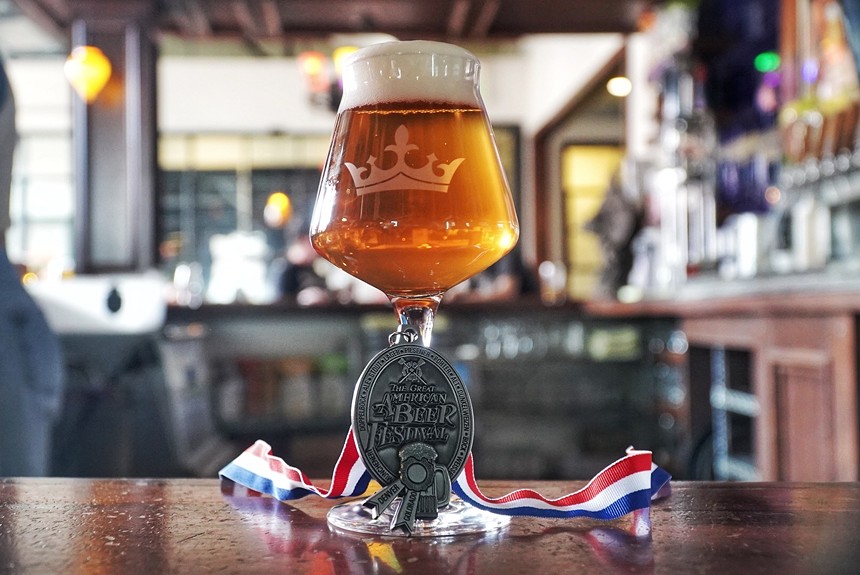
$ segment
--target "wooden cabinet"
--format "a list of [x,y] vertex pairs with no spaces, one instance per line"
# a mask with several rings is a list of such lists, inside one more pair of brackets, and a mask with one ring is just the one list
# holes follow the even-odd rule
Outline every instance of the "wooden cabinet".
[[833,444],[836,435],[830,414],[833,407],[833,394],[832,363],[824,354],[810,354],[808,358],[789,358],[785,361],[777,361],[772,364],[772,403],[766,407],[773,410],[773,425],[762,433],[762,441],[772,435],[775,440],[775,449],[762,451],[761,464],[775,471],[777,479],[789,479],[822,481],[838,479],[835,453],[826,448]]
[[[860,313],[860,293],[826,291],[817,293],[771,293],[717,298],[696,301],[654,302],[632,306],[591,305],[589,312],[607,314],[657,314],[677,317],[691,348],[742,351],[746,356],[747,386],[757,403],[751,427],[753,459],[757,478],[764,480],[801,481],[855,481],[860,475],[860,446],[858,442],[858,317]],[[691,396],[708,397],[702,390],[713,383],[699,370],[690,377]]]
[[717,318],[697,317],[683,319],[681,324],[691,346],[732,348],[749,351],[751,358],[751,386],[759,404],[759,411],[754,427],[755,463],[760,478],[765,480],[814,481],[855,480],[858,474],[856,345],[853,313],[842,313],[820,316],[802,314],[772,315],[768,313],[746,317],[740,315]]
[[762,399],[773,412],[762,446],[762,465],[771,478],[793,480],[856,480],[858,473],[857,371],[856,366],[857,353],[855,319],[852,312],[816,317],[808,316],[768,319],[770,346],[765,350],[763,361],[767,373],[763,376]]

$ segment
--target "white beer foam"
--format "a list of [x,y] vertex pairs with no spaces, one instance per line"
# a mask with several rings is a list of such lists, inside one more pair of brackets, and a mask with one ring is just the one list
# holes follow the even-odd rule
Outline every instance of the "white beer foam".
[[479,61],[473,54],[456,45],[430,41],[398,41],[371,45],[356,52],[347,60],[343,69],[343,85],[344,91],[339,110],[377,103],[409,101],[431,101],[472,106],[480,105],[478,90]]

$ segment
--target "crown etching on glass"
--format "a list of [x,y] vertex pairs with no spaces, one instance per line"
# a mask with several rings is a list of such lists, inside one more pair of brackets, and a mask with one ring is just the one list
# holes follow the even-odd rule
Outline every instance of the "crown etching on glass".
[[395,190],[420,190],[446,192],[456,170],[465,159],[458,158],[447,164],[439,163],[435,154],[426,155],[427,162],[422,168],[412,168],[405,163],[405,156],[410,150],[418,150],[418,146],[409,143],[409,132],[405,125],[400,125],[395,132],[395,144],[386,146],[384,151],[393,151],[397,156],[397,163],[391,169],[382,169],[376,164],[377,158],[373,156],[368,157],[367,166],[361,167],[349,162],[345,164],[351,175],[356,187],[356,192],[359,196],[372,193]]

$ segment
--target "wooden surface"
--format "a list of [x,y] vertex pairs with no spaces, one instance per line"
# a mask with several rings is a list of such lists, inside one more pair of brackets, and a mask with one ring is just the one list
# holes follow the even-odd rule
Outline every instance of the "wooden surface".
[[[374,537],[333,534],[327,527],[324,515],[332,503],[309,497],[290,505],[231,492],[215,480],[98,480],[44,479],[0,480],[0,573],[186,573],[387,574],[391,573],[480,575],[580,573],[745,573],[856,573],[860,552],[856,533],[860,522],[860,483],[801,484],[675,483],[672,495],[653,506],[651,540],[629,536],[623,521],[612,523],[514,518],[506,530],[492,534],[444,539]],[[556,482],[531,484],[549,495],[571,491],[582,484]],[[486,492],[496,496],[513,488],[512,483],[482,482]]]
[[623,318],[657,316],[670,317],[726,317],[730,316],[749,317],[784,315],[799,316],[813,316],[823,313],[860,313],[860,290],[855,289],[835,290],[818,290],[814,289],[775,291],[738,290],[737,292],[716,288],[712,291],[698,290],[695,295],[682,295],[669,299],[645,300],[633,303],[623,303],[612,300],[596,300],[583,303],[583,312],[591,316]]

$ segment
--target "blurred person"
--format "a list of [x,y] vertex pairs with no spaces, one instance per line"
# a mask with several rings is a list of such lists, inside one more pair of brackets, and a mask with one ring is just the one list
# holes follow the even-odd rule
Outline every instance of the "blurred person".
[[63,363],[59,340],[49,327],[41,311],[23,287],[19,273],[8,258],[5,247],[5,234],[10,224],[9,202],[13,156],[17,137],[15,122],[15,105],[11,88],[3,66],[0,60],[0,476],[41,476],[49,474],[52,430],[61,406],[63,379]]
[[603,202],[596,215],[585,225],[585,229],[597,235],[600,245],[603,258],[603,265],[594,298],[616,299],[620,289],[627,284],[634,262],[634,252],[633,245],[643,225],[645,215],[641,203],[625,191],[622,171],[618,170],[613,175],[605,194]]
[[508,302],[537,291],[536,282],[523,264],[518,248],[513,250],[487,269],[449,290],[445,295],[445,302],[469,303],[490,302]]
[[309,236],[305,232],[298,234],[286,251],[282,273],[280,279],[279,291],[281,296],[288,300],[297,302],[301,305],[316,305],[330,303],[332,298],[326,287],[326,279],[319,273],[318,263],[321,259],[312,246]]

